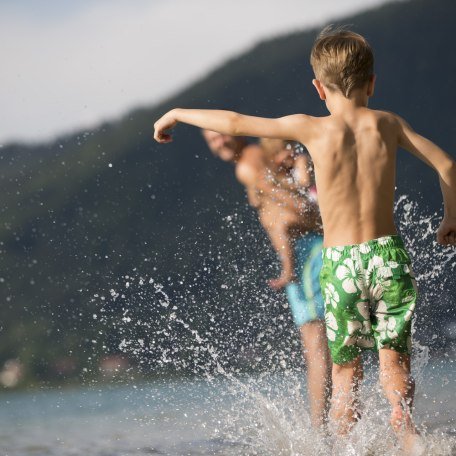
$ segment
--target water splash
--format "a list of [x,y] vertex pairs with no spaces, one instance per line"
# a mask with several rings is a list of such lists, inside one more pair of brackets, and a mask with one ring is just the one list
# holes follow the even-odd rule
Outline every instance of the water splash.
[[[283,297],[274,295],[258,282],[258,269],[240,270],[236,262],[237,252],[233,252],[229,262],[214,251],[214,258],[203,259],[201,269],[186,277],[169,277],[166,283],[158,283],[154,278],[136,271],[118,281],[106,296],[93,297],[101,305],[97,321],[102,327],[103,345],[107,351],[123,353],[133,364],[132,369],[145,374],[181,375],[202,377],[215,388],[220,388],[219,378],[225,379],[223,396],[231,396],[230,407],[215,400],[204,407],[224,406],[224,417],[216,423],[207,423],[212,429],[213,438],[233,445],[228,454],[275,455],[399,455],[397,442],[389,426],[389,405],[382,395],[377,379],[378,367],[373,357],[367,357],[366,364],[367,371],[361,395],[363,405],[362,418],[346,441],[338,441],[311,428],[305,392],[305,383],[299,340],[292,326]],[[438,328],[443,319],[435,311],[453,303],[454,299],[446,290],[454,289],[454,274],[448,274],[456,264],[454,249],[437,246],[434,240],[439,218],[437,213],[424,215],[418,203],[403,195],[396,204],[397,224],[413,259],[421,296],[421,307],[418,311],[419,317],[414,329],[416,338],[412,370],[417,383],[417,403],[425,402],[427,407],[419,412],[419,423],[428,455],[450,455],[456,452],[454,419],[443,419],[433,426],[439,410],[432,410],[426,391],[430,380],[435,383],[449,381],[446,377],[429,376],[430,349],[440,341],[443,332]],[[242,242],[258,243],[256,234],[237,232],[242,220],[235,214],[226,217],[227,237],[239,236]],[[445,371],[450,362],[448,349],[445,357],[433,364]],[[244,321],[230,318],[236,313],[246,313]],[[275,264],[270,262],[263,267],[268,274]],[[270,246],[257,246],[260,256]],[[437,402],[445,399],[429,398]],[[218,286],[213,286],[216,278]]]

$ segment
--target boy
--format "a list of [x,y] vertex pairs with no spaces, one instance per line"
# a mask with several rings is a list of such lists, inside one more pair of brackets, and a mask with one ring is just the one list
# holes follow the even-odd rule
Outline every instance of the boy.
[[[262,140],[261,145],[247,144],[243,138],[224,135],[211,131],[203,130],[203,135],[212,153],[221,159],[234,164],[236,177],[246,188],[249,203],[257,209],[260,221],[268,235],[281,261],[282,271],[281,276],[268,282],[271,287],[277,289],[285,287],[294,322],[299,329],[306,363],[311,422],[314,427],[318,428],[326,424],[330,389],[330,363],[324,326],[324,306],[318,281],[315,280],[321,266],[321,226],[318,205],[305,195],[301,195],[298,190],[310,186],[311,182],[304,156],[293,157],[292,150],[285,148],[282,140]],[[297,171],[298,177],[291,182],[287,182],[292,171]]]
[[[299,328],[307,369],[307,382],[311,419],[314,428],[326,424],[330,392],[330,359],[325,332],[324,315],[324,303],[318,278],[321,267],[322,233],[319,209],[315,199],[309,193],[308,188],[312,188],[312,178],[307,167],[304,155],[295,155],[292,145],[280,140],[262,138],[260,142],[265,158],[263,170],[257,177],[256,188],[260,204],[258,210],[259,218],[281,262],[282,270],[280,276],[269,281],[269,285],[276,289],[285,288],[286,293],[295,325]],[[292,199],[290,204],[278,195],[281,191],[288,192]]]
[[356,394],[362,375],[360,354],[365,347],[379,350],[380,380],[385,394],[391,405],[391,423],[407,453],[413,454],[417,433],[411,417],[414,389],[413,379],[410,374],[411,320],[417,297],[410,265],[410,259],[396,230],[393,219],[396,149],[402,146],[438,172],[444,201],[444,217],[437,232],[438,243],[456,245],[456,163],[435,144],[414,132],[404,120],[392,113],[367,109],[368,99],[374,92],[373,56],[370,46],[362,36],[347,30],[325,30],[317,39],[311,52],[311,62],[315,75],[313,83],[321,100],[325,102],[330,115],[318,118],[300,114],[274,119],[257,118],[224,111],[172,110],[155,123],[155,139],[163,144],[171,140],[171,135],[164,133],[179,121],[229,134],[288,139],[300,142],[308,149],[314,163],[324,234],[323,264],[320,279],[325,298],[327,331],[333,364],[333,390],[331,414],[337,424],[338,434],[345,435],[359,418]]

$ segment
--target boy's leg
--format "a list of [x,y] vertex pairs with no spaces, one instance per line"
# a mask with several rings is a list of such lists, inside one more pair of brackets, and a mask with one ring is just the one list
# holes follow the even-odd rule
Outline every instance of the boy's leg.
[[419,454],[419,444],[418,433],[414,425],[412,418],[412,413],[415,385],[410,369],[410,356],[387,348],[379,349],[380,371],[380,381],[386,396],[392,407],[391,418],[391,425],[398,436],[404,449],[407,454]]
[[359,356],[352,361],[342,365],[333,363],[332,372],[332,383],[331,416],[332,421],[336,424],[336,432],[339,436],[343,436],[350,432],[352,428],[360,418],[358,395],[359,386],[363,378],[363,371],[361,357]]
[[303,352],[307,367],[307,383],[310,407],[312,425],[315,427],[322,427],[326,422],[329,409],[329,401],[331,390],[331,361],[326,336],[325,323],[319,319],[303,324],[300,328],[301,339]]
[[375,254],[381,257],[383,265],[374,270],[372,287],[377,288],[377,292],[373,294],[374,305],[373,322],[372,326],[379,350],[380,372],[380,381],[386,396],[392,407],[391,416],[391,424],[399,439],[406,454],[421,454],[419,448],[419,437],[413,422],[411,413],[413,402],[415,385],[410,370],[410,357],[412,345],[411,338],[411,325],[417,299],[417,290],[409,256],[404,247],[400,238],[396,236],[385,238],[382,244],[377,245]]
[[360,288],[360,266],[354,253],[356,249],[352,246],[328,248],[323,250],[323,263],[320,275],[321,290],[325,298],[325,314],[327,337],[332,360],[332,393],[330,417],[336,426],[336,433],[340,436],[345,436],[359,419],[360,415],[359,407],[358,390],[363,377],[363,370],[360,356],[363,349],[374,346],[375,342],[371,333],[370,324],[365,314],[366,300],[362,295],[364,290]]
[[323,315],[316,319],[311,318],[310,313],[310,306],[303,293],[302,289],[302,285],[294,284],[289,284],[286,288],[289,303],[291,308],[294,321],[300,332],[302,348],[307,368],[307,381],[311,420],[313,426],[318,427],[324,425],[327,419],[329,404],[331,373],[331,363],[327,341],[325,324],[322,319]]
[[310,234],[297,242],[296,257],[300,266],[298,273],[305,296],[307,315],[307,321],[300,326],[301,340],[303,351],[307,366],[307,381],[312,423],[315,427],[321,426],[327,422],[331,389],[331,362],[324,319],[324,302],[321,292],[319,277],[322,264],[322,253],[323,237],[318,234]]

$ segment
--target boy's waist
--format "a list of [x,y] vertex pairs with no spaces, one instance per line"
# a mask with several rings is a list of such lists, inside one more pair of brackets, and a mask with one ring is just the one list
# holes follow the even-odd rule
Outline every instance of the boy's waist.
[[393,235],[388,235],[366,241],[361,243],[355,244],[339,245],[328,247],[323,247],[323,252],[330,250],[335,250],[341,252],[350,252],[354,249],[358,250],[362,253],[366,253],[378,251],[388,248],[395,247],[404,248],[404,244],[401,236],[395,234]]

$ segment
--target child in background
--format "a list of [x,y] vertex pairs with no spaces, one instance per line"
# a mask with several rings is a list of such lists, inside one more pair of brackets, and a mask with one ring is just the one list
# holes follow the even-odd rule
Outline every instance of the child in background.
[[307,161],[303,155],[295,156],[294,150],[280,140],[261,140],[259,144],[248,144],[244,138],[224,135],[211,131],[203,130],[203,136],[212,153],[219,158],[234,165],[236,178],[245,187],[249,202],[258,212],[260,221],[271,240],[281,262],[282,270],[278,278],[269,280],[269,285],[276,290],[285,287],[294,322],[300,333],[302,347],[307,369],[307,385],[311,423],[317,429],[326,424],[329,405],[330,389],[330,359],[325,332],[324,317],[324,306],[318,279],[318,274],[321,267],[321,221],[318,208],[314,199],[308,196],[304,189],[312,187],[313,178],[307,166]]

